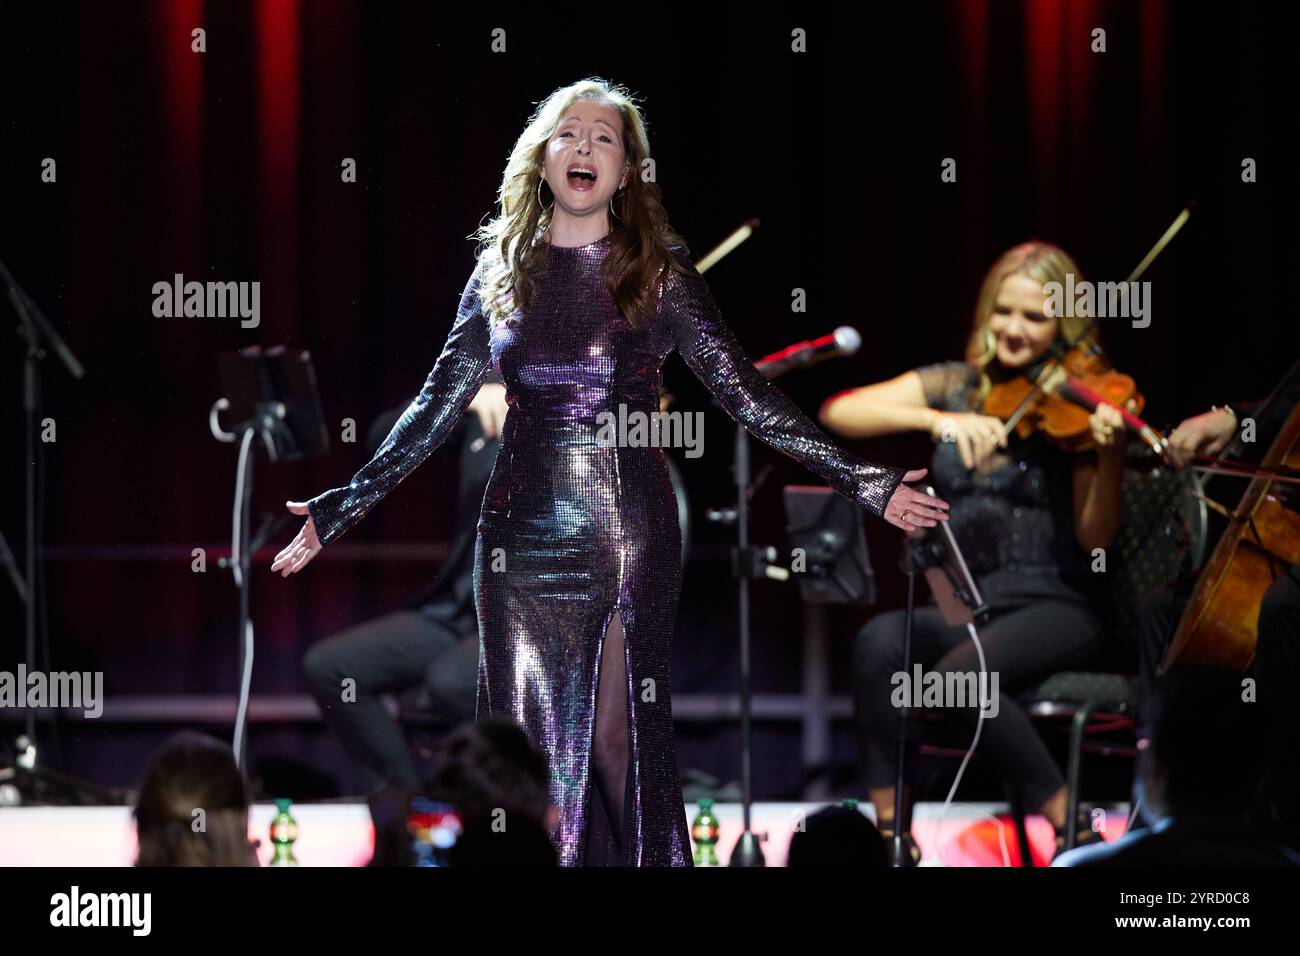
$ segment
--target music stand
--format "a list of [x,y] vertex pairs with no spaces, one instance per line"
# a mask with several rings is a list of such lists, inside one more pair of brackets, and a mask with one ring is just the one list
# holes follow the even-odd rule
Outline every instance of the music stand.
[[[257,442],[265,448],[269,461],[291,461],[327,454],[329,443],[309,351],[277,347],[266,349],[256,346],[218,355],[219,376],[225,396],[213,404],[209,422],[212,433],[219,441],[239,444],[230,558],[222,564],[231,569],[239,595],[239,661],[240,683],[232,745],[239,768],[247,777],[245,750],[247,716],[253,656],[253,631],[250,615],[250,572],[253,555],[292,515],[264,521],[256,534],[250,535],[252,484]],[[221,427],[218,418],[224,413],[236,422],[228,431]]]
[[790,485],[783,489],[788,537],[793,548],[802,550],[806,558],[806,570],[796,576],[804,602],[866,606],[876,602],[875,576],[868,555],[861,508],[827,487]]

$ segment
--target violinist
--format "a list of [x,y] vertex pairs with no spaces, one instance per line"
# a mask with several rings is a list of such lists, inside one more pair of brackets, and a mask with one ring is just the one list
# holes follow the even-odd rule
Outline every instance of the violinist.
[[[1102,404],[1086,420],[1095,450],[1069,454],[1037,431],[1027,439],[1007,432],[1002,421],[985,413],[985,401],[994,388],[1040,366],[1054,344],[1077,341],[1089,319],[1050,313],[1044,285],[1082,279],[1077,266],[1063,250],[1047,243],[1029,242],[1007,251],[989,270],[980,289],[965,360],[936,363],[830,398],[820,412],[821,422],[842,435],[863,438],[920,429],[935,441],[930,477],[938,494],[950,504],[950,527],[991,610],[989,622],[979,630],[987,670],[999,676],[996,716],[985,717],[979,745],[1030,808],[1040,808],[1064,843],[1067,802],[1065,783],[1054,759],[1014,697],[1056,671],[1084,668],[1101,647],[1101,626],[1090,605],[1090,553],[1111,544],[1119,528],[1121,483],[1126,432],[1118,409]],[[893,837],[897,713],[891,701],[894,675],[904,668],[904,610],[879,614],[856,636],[853,670],[855,709],[869,795],[884,835]],[[947,625],[936,607],[917,608],[913,628],[913,662],[932,672],[979,674],[979,659],[966,628]],[[943,712],[974,732],[978,706]],[[1075,821],[1082,843],[1095,836],[1081,821]]]

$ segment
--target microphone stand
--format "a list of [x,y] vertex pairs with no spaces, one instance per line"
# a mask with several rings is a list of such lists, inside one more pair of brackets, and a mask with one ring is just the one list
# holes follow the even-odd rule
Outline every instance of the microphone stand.
[[[751,465],[749,432],[739,422],[736,427],[733,471],[737,497],[734,518],[737,530],[737,544],[733,558],[733,571],[738,583],[740,674],[741,783],[743,828],[729,861],[730,866],[765,867],[765,860],[758,837],[752,831],[752,680],[749,582],[751,578],[788,580],[789,570],[773,564],[776,554],[773,548],[751,546],[749,535],[749,504]],[[799,348],[756,363],[756,367],[769,381],[794,368],[805,367],[831,355],[818,353],[810,348]],[[850,354],[857,349],[856,332],[851,329],[840,329],[831,337],[841,350]]]
[[[749,543],[750,436],[743,425],[737,424],[733,472],[738,496],[734,518],[737,528],[737,544],[732,565],[738,582],[740,656],[741,771],[743,829],[729,861],[730,866],[762,867],[765,863],[759,839],[752,831],[752,687],[751,680],[749,578],[754,577],[788,577],[788,570],[772,565],[776,552],[771,548],[755,548]],[[819,357],[813,349],[808,348],[769,357],[772,361],[754,363],[770,381],[791,368],[812,365]],[[701,275],[750,237],[759,226],[759,219],[750,219],[726,240],[699,260],[697,268]],[[849,328],[850,338],[842,338],[838,329],[833,337],[836,347],[851,354],[857,348],[861,338]]]
[[[903,706],[899,709],[898,738],[894,803],[894,834],[891,845],[891,865],[895,867],[909,866],[913,863],[904,841],[904,834],[910,830],[910,820],[906,819],[907,809],[905,791],[908,733],[910,726],[910,702],[905,696]],[[905,608],[904,635],[903,673],[910,676],[912,665],[912,640],[915,605],[916,576],[923,568],[919,548],[904,547],[901,565],[907,580],[907,595]]]
[[[0,554],[24,609],[24,658],[29,667],[36,671],[36,612],[43,595],[40,585],[44,575],[38,576],[38,553],[42,551],[37,538],[36,413],[41,404],[41,382],[38,363],[48,356],[42,342],[54,351],[73,379],[82,379],[84,369],[36,304],[22,289],[4,264],[0,261],[0,283],[20,320],[17,333],[25,343],[23,383],[25,554],[25,572],[20,572],[8,544],[0,533]],[[36,773],[37,760],[35,708],[27,707],[25,711],[24,736],[18,740],[16,775]]]
[[752,703],[749,581],[751,577],[765,577],[768,549],[751,547],[749,539],[750,437],[743,425],[737,425],[733,468],[737,494],[735,518],[737,529],[737,544],[733,569],[738,581],[740,667],[741,775],[743,829],[728,863],[734,867],[761,867],[766,865],[759,838],[752,831]]

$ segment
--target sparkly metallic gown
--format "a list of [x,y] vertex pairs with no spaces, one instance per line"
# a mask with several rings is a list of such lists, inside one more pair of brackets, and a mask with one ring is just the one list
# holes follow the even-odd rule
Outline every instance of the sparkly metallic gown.
[[[879,517],[904,471],[872,465],[842,451],[754,368],[725,324],[702,277],[669,272],[660,287],[656,315],[639,333],[628,325],[603,285],[601,268],[610,237],[582,247],[546,247],[545,269],[528,310],[490,321],[479,304],[480,262],[464,291],[453,328],[422,390],[374,456],[351,481],[308,502],[319,540],[326,545],[344,533],[451,434],[493,364],[506,384],[509,408],[496,461],[481,507],[474,580],[481,637],[477,715],[514,718],[548,758],[559,823],[553,834],[562,865],[581,865],[590,857],[586,839],[593,801],[592,750],[604,640],[615,612],[622,623],[629,741],[628,785],[623,817],[622,859],[629,865],[692,865],[672,730],[670,652],[680,585],[680,537],[676,504],[662,450],[654,447],[612,447],[597,438],[600,412],[657,412],[662,363],[675,347],[732,417],[761,439],[823,477],[835,489]],[[727,436],[711,439],[715,457],[732,447]]]

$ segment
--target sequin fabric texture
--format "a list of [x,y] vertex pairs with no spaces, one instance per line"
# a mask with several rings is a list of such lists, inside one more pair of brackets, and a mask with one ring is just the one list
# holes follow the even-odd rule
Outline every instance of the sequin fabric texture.
[[[547,756],[559,822],[552,834],[562,865],[582,865],[594,785],[591,756],[603,640],[616,610],[623,626],[630,754],[630,802],[624,813],[624,861],[631,865],[691,865],[691,852],[673,737],[669,658],[680,587],[680,538],[675,499],[661,448],[612,446],[598,438],[601,413],[657,412],[662,363],[675,348],[730,415],[756,436],[816,472],[838,491],[879,517],[905,472],[869,464],[841,450],[756,369],[740,347],[698,271],[668,272],[658,291],[657,314],[639,332],[626,323],[603,284],[602,264],[611,244],[609,236],[581,248],[546,246],[545,270],[526,312],[489,320],[478,303],[482,261],[464,289],[454,326],[424,387],[372,459],[350,482],[308,502],[320,541],[327,544],[347,530],[451,434],[493,364],[506,384],[509,409],[480,514],[474,580],[481,635],[477,715],[515,719]],[[728,435],[708,436],[713,467],[728,468],[732,443]]]

